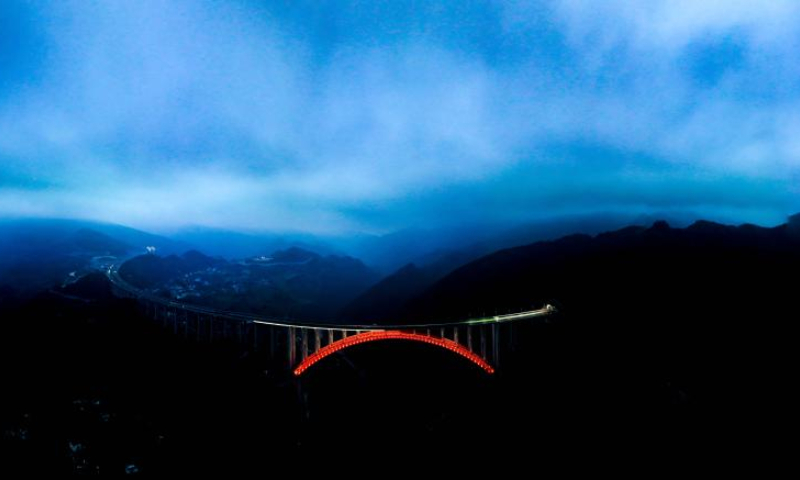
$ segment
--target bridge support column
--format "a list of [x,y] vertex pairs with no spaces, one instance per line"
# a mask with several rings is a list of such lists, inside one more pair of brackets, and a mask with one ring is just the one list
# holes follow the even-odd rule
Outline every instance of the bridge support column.
[[496,369],[499,365],[499,325],[495,323],[491,325],[492,351],[492,363]]
[[485,327],[482,325],[478,327],[480,331],[480,352],[481,356],[485,361],[487,356],[486,339]]
[[269,357],[272,361],[275,355],[276,329],[270,326],[271,327],[266,327],[269,337]]
[[305,360],[308,356],[308,329],[304,328],[302,328],[301,333],[301,343],[302,351],[301,349],[302,356],[302,360]]
[[293,327],[289,327],[288,331],[289,363],[290,369],[295,367],[294,366],[296,362],[296,357],[295,346],[296,348],[295,328]]
[[467,340],[467,348],[471,351],[473,350],[472,339],[472,333],[473,327],[468,325],[466,328]]
[[315,328],[314,331],[314,352],[318,352],[321,348],[321,339],[320,330]]
[[187,310],[183,310],[183,320],[182,320],[184,331],[184,337],[187,341],[188,340],[189,336],[189,313]]

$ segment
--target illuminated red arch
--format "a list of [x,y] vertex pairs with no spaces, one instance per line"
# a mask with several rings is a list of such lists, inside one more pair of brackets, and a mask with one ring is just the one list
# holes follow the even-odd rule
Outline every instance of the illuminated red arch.
[[444,338],[433,337],[425,335],[394,330],[386,331],[371,331],[344,338],[322,348],[302,361],[293,371],[296,376],[300,375],[313,365],[332,354],[352,346],[369,342],[387,340],[410,340],[429,344],[444,348],[464,357],[477,365],[490,374],[494,373],[494,368],[482,358],[457,342]]

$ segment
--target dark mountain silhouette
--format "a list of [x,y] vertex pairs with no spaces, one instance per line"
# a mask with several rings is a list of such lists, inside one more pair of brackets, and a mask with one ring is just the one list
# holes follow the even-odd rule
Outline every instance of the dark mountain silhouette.
[[[559,422],[578,422],[582,428],[612,428],[600,419],[602,410],[620,413],[636,431],[632,418],[671,411],[670,405],[691,405],[692,418],[702,418],[708,435],[735,438],[739,433],[766,426],[782,409],[794,346],[789,344],[797,317],[795,272],[800,271],[800,239],[797,216],[788,223],[771,229],[751,225],[731,226],[701,221],[683,229],[672,228],[665,222],[656,222],[650,227],[631,227],[595,236],[580,235],[499,251],[459,268],[406,304],[391,321],[460,318],[524,309],[552,303],[561,311],[554,325],[522,340],[526,351],[507,374],[523,385],[530,372],[553,371],[557,376],[543,380],[546,390],[537,402],[562,413],[551,418],[555,430]],[[596,402],[591,411],[582,411],[580,396],[591,396]],[[524,409],[525,403],[509,404],[509,410]],[[669,425],[672,412],[658,421]],[[699,425],[683,416],[696,430]],[[534,422],[530,429],[542,427]]]
[[378,280],[378,275],[353,257],[323,256],[295,247],[266,256],[234,261],[208,257],[196,251],[188,252],[182,256],[142,255],[126,262],[118,269],[122,278],[134,285],[151,290],[159,295],[191,303],[196,303],[226,310],[249,312],[270,316],[285,317],[315,321],[331,321],[338,310]]
[[180,256],[174,255],[163,257],[156,255],[142,255],[132,258],[121,265],[119,269],[120,276],[133,285],[144,288],[149,288],[184,274],[206,269],[212,266],[225,264],[224,260],[214,259],[192,249]]
[[[522,468],[536,468],[549,459],[561,467],[563,458],[657,459],[708,458],[710,446],[730,454],[784,438],[775,434],[795,408],[789,391],[794,375],[795,272],[800,265],[800,216],[779,227],[729,226],[702,221],[678,230],[663,222],[627,228],[594,236],[580,235],[499,251],[450,272],[396,312],[397,321],[464,317],[484,310],[527,308],[551,301],[561,312],[548,322],[527,322],[514,327],[517,348],[501,358],[497,375],[486,376],[447,351],[407,342],[365,344],[333,356],[304,379],[300,390],[257,357],[226,343],[196,343],[145,319],[132,300],[108,297],[109,285],[100,272],[24,303],[2,303],[16,294],[14,288],[0,287],[0,316],[4,321],[2,382],[8,406],[0,412],[2,468],[63,474],[88,465],[119,474],[132,464],[146,474],[263,469],[268,460],[363,452],[383,463],[385,451],[438,452],[452,459],[478,448],[480,456],[455,468],[496,467],[498,459]],[[190,285],[241,285],[241,294],[205,298],[230,305],[317,314],[348,294],[353,284],[371,275],[359,260],[292,250],[231,263],[195,252],[165,257],[152,255],[131,260],[141,274],[155,278],[154,290],[167,293]],[[408,266],[397,272],[398,292],[386,287],[390,279],[372,288],[372,296],[392,303],[408,294],[400,288],[421,277],[420,267]]]
[[169,237],[213,256],[221,256],[228,259],[244,258],[259,255],[265,255],[275,251],[295,247],[325,255],[339,253],[326,243],[324,239],[309,234],[247,233],[204,227],[184,228]]
[[298,263],[321,259],[321,256],[313,252],[297,247],[291,247],[287,249],[276,251],[270,256],[274,262],[287,263]]
[[186,270],[196,270],[213,266],[221,263],[219,259],[212,258],[196,250],[190,250],[179,256],[183,262],[183,268]]
[[[737,227],[699,221],[684,229],[671,228],[666,222],[656,222],[650,228],[631,227],[595,236],[575,235],[557,240],[499,251],[459,268],[405,306],[404,315],[463,315],[484,311],[491,314],[497,305],[518,309],[548,301],[558,301],[566,311],[591,312],[614,304],[615,310],[640,306],[661,305],[660,310],[682,309],[687,305],[719,303],[725,305],[744,300],[785,299],[780,294],[787,292],[789,286],[778,280],[780,273],[789,271],[800,255],[800,238],[789,224],[769,229],[746,224]],[[722,294],[712,294],[709,284]]]
[[413,264],[408,264],[371,287],[342,309],[338,316],[342,323],[372,323],[393,317],[408,301],[427,289],[445,274],[430,267],[420,268]]
[[[550,240],[574,233],[595,234],[632,224],[647,225],[659,218],[665,218],[674,224],[687,225],[699,217],[691,213],[671,212],[661,216],[614,213],[599,213],[584,215],[566,215],[527,221],[486,221],[452,225],[445,224],[405,229],[383,235],[364,235],[329,240],[342,250],[363,260],[369,265],[386,274],[392,273],[410,263],[422,268],[438,263],[446,264],[450,267],[443,275],[460,265],[500,249],[530,244],[535,241]],[[441,270],[440,266],[433,270]]]
[[110,282],[104,273],[98,272],[92,272],[80,278],[76,281],[58,290],[64,294],[78,298],[89,300],[98,300],[109,301],[114,298]]
[[[510,228],[467,228],[458,230],[435,250],[429,250],[414,259],[412,269],[407,265],[386,277],[379,283],[361,295],[343,309],[340,315],[343,320],[364,321],[364,320],[396,317],[404,305],[424,292],[435,283],[459,267],[501,249],[529,244],[534,241],[551,240],[570,234],[595,234],[633,222],[643,225],[652,220],[652,216],[642,216],[611,214],[596,214],[558,217],[525,224]],[[403,253],[402,242],[414,240],[418,252],[430,247],[423,239],[425,231],[409,230],[390,237],[397,245],[398,249]],[[688,224],[689,214],[672,214],[668,217],[681,224]],[[436,236],[427,231],[427,236]]]

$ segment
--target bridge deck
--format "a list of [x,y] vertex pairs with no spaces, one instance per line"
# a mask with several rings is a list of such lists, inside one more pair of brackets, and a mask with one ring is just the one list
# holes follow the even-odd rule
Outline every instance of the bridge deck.
[[540,309],[502,315],[456,321],[413,324],[351,324],[300,322],[295,322],[265,318],[257,315],[240,312],[230,311],[184,303],[158,297],[130,284],[121,277],[116,266],[111,266],[107,272],[107,276],[114,286],[133,296],[171,308],[177,308],[189,312],[276,327],[307,329],[322,329],[346,331],[370,331],[426,329],[504,323],[545,317],[555,313],[555,308],[549,304]]

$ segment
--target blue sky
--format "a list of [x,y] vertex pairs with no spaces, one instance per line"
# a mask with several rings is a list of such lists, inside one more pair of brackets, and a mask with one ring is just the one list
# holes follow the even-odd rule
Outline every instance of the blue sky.
[[325,232],[383,231],[437,222],[514,221],[571,213],[688,211],[712,217],[774,224],[800,208],[800,3],[793,1],[522,1],[184,1],[0,1],[0,215],[89,218],[160,230],[195,225],[254,230]]

